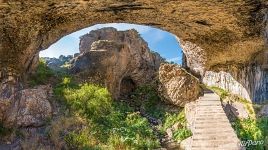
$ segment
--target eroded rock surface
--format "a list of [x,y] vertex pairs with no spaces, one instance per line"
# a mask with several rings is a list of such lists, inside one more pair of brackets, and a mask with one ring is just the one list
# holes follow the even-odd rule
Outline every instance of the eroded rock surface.
[[199,80],[195,77],[182,68],[177,65],[171,64],[161,64],[160,68],[159,69],[159,83],[160,81],[159,88],[159,92],[162,97],[164,97],[164,101],[165,100],[171,103],[179,106],[183,106],[187,103],[197,100],[200,95],[202,91]]
[[267,59],[268,55],[264,52],[261,52],[252,59],[250,64],[242,65],[234,65],[228,64],[215,67],[215,71],[207,71],[203,77],[203,82],[210,86],[216,86],[224,89],[231,93],[240,95],[242,97],[254,103],[265,103],[268,98],[268,64]]
[[[5,0],[0,2],[0,14],[1,19],[0,28],[1,33],[0,36],[1,41],[0,54],[0,65],[1,71],[5,68],[12,68],[16,74],[20,76],[27,72],[35,55],[41,50],[46,48],[63,36],[82,28],[99,23],[105,23],[124,22],[155,26],[166,30],[174,34],[184,41],[188,41],[198,46],[204,50],[206,54],[206,62],[204,62],[206,68],[218,64],[224,64],[225,62],[242,63],[247,62],[252,55],[260,50],[264,46],[263,33],[265,26],[265,18],[267,3],[265,0],[243,0],[235,2],[232,0],[221,1],[221,2],[210,0],[206,1],[200,0],[165,1],[159,0],[154,1],[146,0],[124,1],[117,1],[109,0],[103,1],[61,0],[39,1],[30,0],[26,1],[21,1]],[[242,51],[244,55],[240,55]]]
[[49,119],[52,115],[52,108],[49,99],[51,96],[52,92],[52,88],[48,85],[44,85],[33,88],[21,90],[15,93],[14,95],[17,95],[16,99],[11,97],[12,108],[9,109],[4,115],[4,121],[5,125],[10,127],[14,125],[16,126],[23,127],[35,127],[43,125],[45,123],[46,119]]
[[72,63],[71,72],[77,76],[80,81],[88,81],[106,86],[116,99],[121,94],[130,93],[135,87],[140,85],[145,84],[152,82],[156,75],[161,62],[163,61],[159,54],[150,51],[147,44],[140,36],[136,30],[118,31],[114,28],[102,28],[104,29],[95,30],[81,37],[80,46],[80,50],[81,54],[77,57],[76,57]]

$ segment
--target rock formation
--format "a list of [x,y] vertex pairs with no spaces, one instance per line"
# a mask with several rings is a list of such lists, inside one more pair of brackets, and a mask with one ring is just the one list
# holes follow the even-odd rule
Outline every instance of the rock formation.
[[14,106],[8,112],[4,112],[3,116],[4,116],[2,121],[7,125],[10,126],[14,125],[20,127],[37,127],[43,125],[45,120],[50,118],[52,115],[52,108],[50,103],[48,100],[50,97],[52,93],[52,89],[50,86],[46,85],[42,85],[31,89],[27,89],[21,90],[19,91],[15,94],[17,99],[12,106]]
[[[73,1],[65,0],[37,1],[30,0],[26,1],[20,1],[4,0],[0,2],[0,33],[1,44],[0,51],[0,62],[1,74],[6,74],[7,69],[17,76],[22,76],[28,69],[38,51],[42,50],[46,48],[63,36],[82,28],[99,23],[124,22],[155,26],[166,30],[174,34],[183,41],[191,43],[201,48],[206,58],[204,65],[205,69],[217,64],[224,64],[225,62],[244,63],[264,45],[263,34],[265,27],[264,17],[266,12],[267,4],[266,0],[253,0],[251,1],[243,0],[236,2],[229,0],[219,2],[211,0],[207,1],[199,0],[167,1],[150,1],[146,0],[124,1],[114,1],[110,0],[104,1],[83,1],[77,0]],[[242,51],[244,55],[239,55]]]
[[[0,116],[11,109],[13,103],[19,99],[14,95],[22,88],[21,81],[24,75],[31,71],[39,51],[45,49],[65,35],[85,27],[99,23],[124,22],[155,26],[166,30],[176,35],[180,40],[182,45],[186,43],[192,50],[188,51],[184,48],[184,51],[188,62],[197,62],[203,65],[192,68],[203,68],[207,70],[214,66],[230,63],[237,65],[250,63],[251,57],[265,48],[264,45],[264,37],[267,36],[267,2],[264,0],[243,0],[235,2],[233,0],[219,1],[188,0],[178,1],[162,1],[158,0],[154,1],[143,0],[129,1],[88,1],[76,0],[72,1],[66,0],[34,1],[32,0],[24,1],[2,0],[0,3],[0,86]],[[198,47],[199,50],[196,56],[201,55],[198,57],[192,57],[196,48],[191,47]],[[197,61],[189,60],[192,58],[201,59]],[[202,73],[203,71],[197,71]]]
[[104,29],[95,30],[81,37],[80,44],[80,50],[81,54],[77,57],[76,57],[72,63],[71,72],[79,77],[75,78],[84,81],[88,81],[106,86],[115,98],[119,97],[121,93],[122,95],[126,94],[134,90],[135,87],[144,84],[152,82],[155,77],[161,62],[163,61],[159,54],[150,51],[147,44],[140,36],[136,30],[118,31],[114,28],[102,28]]
[[255,55],[253,59],[252,58],[251,63],[244,65],[233,65],[229,64],[218,66],[216,67],[218,68],[213,71],[207,71],[203,77],[203,82],[210,86],[215,86],[220,87],[234,94],[237,94],[246,99],[255,103],[266,103],[264,102],[268,100],[268,68],[264,67],[267,65],[266,59],[268,56],[263,52],[262,52],[257,55]]
[[187,103],[197,100],[200,95],[202,91],[201,89],[199,80],[184,69],[176,65],[168,64],[161,64],[160,68],[159,69],[159,80],[160,84],[159,89],[159,93],[163,96],[165,101],[166,100],[171,103],[179,106],[183,106]]

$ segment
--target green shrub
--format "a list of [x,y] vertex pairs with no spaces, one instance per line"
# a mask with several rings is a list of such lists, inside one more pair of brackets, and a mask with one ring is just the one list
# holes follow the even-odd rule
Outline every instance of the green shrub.
[[[125,103],[116,102],[112,100],[111,96],[106,88],[91,84],[85,84],[78,86],[71,86],[71,80],[65,77],[60,84],[56,86],[55,90],[59,96],[64,98],[65,103],[68,107],[73,115],[78,114],[83,118],[87,120],[87,125],[78,131],[76,130],[65,135],[64,139],[67,144],[69,148],[78,149],[106,149],[107,147],[110,149],[151,149],[159,147],[160,143],[154,134],[147,119],[141,117],[139,113],[135,113],[132,108]],[[93,141],[97,142],[98,147],[95,147],[96,143],[89,141]]]
[[138,105],[138,107],[140,107],[145,110],[146,113],[155,118],[160,119],[164,117],[166,111],[165,111],[163,106],[165,105],[161,100],[157,92],[152,86],[148,85],[144,85],[144,86],[139,87],[136,89],[132,95],[132,99],[133,98],[136,105]]
[[108,91],[108,90],[95,85],[89,84],[83,84],[85,85],[81,85],[79,89],[70,89],[70,88],[64,91],[65,98],[67,103],[71,108],[71,109],[92,119],[96,119],[105,117],[107,115],[111,112],[112,108],[112,101],[111,96]]
[[[233,127],[241,141],[246,141],[250,140],[255,141],[264,141],[268,140],[266,139],[268,135],[268,117],[261,117],[263,118],[251,119],[253,118],[243,119],[237,119],[236,122],[233,123]],[[265,150],[264,145],[249,145],[247,148],[247,149],[254,150]],[[268,144],[267,142],[266,144]]]
[[47,65],[44,59],[40,59],[39,62],[36,72],[31,76],[30,77],[30,81],[29,81],[31,86],[34,86],[47,83],[48,79],[53,76],[53,72]]
[[176,114],[173,114],[167,113],[165,119],[163,123],[163,126],[161,130],[167,130],[167,129],[172,127],[173,125],[177,123],[178,124],[178,128],[173,134],[173,139],[177,141],[181,141],[191,136],[192,135],[191,131],[187,128],[187,122],[186,120],[184,111],[182,111]]

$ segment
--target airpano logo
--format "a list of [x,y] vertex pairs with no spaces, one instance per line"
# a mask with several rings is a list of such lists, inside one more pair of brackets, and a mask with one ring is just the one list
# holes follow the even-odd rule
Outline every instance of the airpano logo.
[[265,140],[255,140],[257,141],[252,140],[248,140],[239,142],[239,146],[244,147],[256,146],[259,145],[268,146],[268,137],[266,137]]

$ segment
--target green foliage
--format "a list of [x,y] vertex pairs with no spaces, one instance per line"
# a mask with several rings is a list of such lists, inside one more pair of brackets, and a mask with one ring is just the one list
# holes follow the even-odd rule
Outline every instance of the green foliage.
[[[140,108],[141,107],[146,113],[155,118],[161,120],[163,124],[162,124],[158,127],[161,134],[164,134],[167,129],[171,127],[175,124],[178,124],[179,128],[173,133],[174,137],[173,136],[174,140],[181,141],[187,138],[192,135],[191,131],[187,128],[185,115],[184,111],[176,112],[171,112],[170,109],[169,105],[168,105],[161,101],[161,100],[154,88],[152,86],[146,85],[147,86],[138,87],[135,91],[132,96],[132,97],[137,105],[138,103]],[[181,108],[176,108],[177,110]]]
[[162,130],[167,130],[167,129],[172,127],[175,124],[177,124],[178,128],[173,134],[173,139],[175,139],[177,141],[181,141],[191,136],[192,135],[191,131],[187,128],[187,124],[184,111],[179,112],[181,113],[173,114],[167,113],[163,124]]
[[160,119],[165,117],[165,112],[163,105],[165,105],[161,100],[157,92],[152,86],[148,85],[143,85],[145,86],[138,87],[134,92],[132,95],[132,98],[137,106],[135,107],[141,107],[146,113],[151,115],[152,117]]
[[218,87],[213,86],[208,88],[210,89],[220,96],[220,97],[222,100],[226,98],[228,95],[229,97],[229,93],[223,89]]
[[[246,141],[250,140],[255,141],[266,141],[268,139],[266,139],[268,135],[268,117],[261,117],[263,118],[254,119],[250,118],[241,120],[239,119],[238,118],[234,124],[233,123],[233,128],[234,128],[238,136],[241,140],[242,141]],[[252,150],[265,150],[264,145],[260,145],[249,145],[247,148],[247,149]]]
[[107,89],[96,85],[90,84],[85,84],[77,86],[70,84],[73,82],[68,78],[64,78],[62,81],[55,89],[56,92],[59,97],[63,97],[65,102],[73,115],[77,114],[83,118],[87,120],[87,125],[80,130],[71,132],[65,135],[64,139],[67,144],[69,148],[76,149],[104,149],[108,147],[110,149],[151,149],[159,147],[160,143],[154,134],[146,118],[141,117],[139,113],[135,113],[127,104],[113,101]]
[[110,95],[107,89],[94,85],[90,84],[83,84],[85,85],[81,85],[78,89],[70,89],[70,88],[64,91],[64,95],[67,103],[71,108],[71,109],[84,115],[89,118],[96,119],[102,118],[109,114],[111,112],[112,108],[111,109],[112,100]]
[[36,72],[30,77],[30,81],[29,81],[31,86],[37,86],[35,85],[45,84],[48,80],[49,78],[53,76],[53,71],[47,66],[45,61],[44,59],[40,59],[39,62]]

